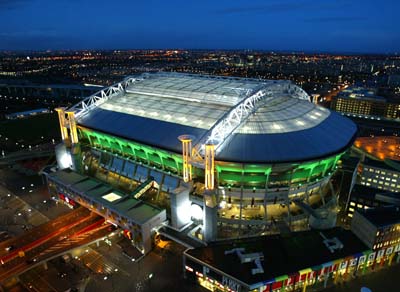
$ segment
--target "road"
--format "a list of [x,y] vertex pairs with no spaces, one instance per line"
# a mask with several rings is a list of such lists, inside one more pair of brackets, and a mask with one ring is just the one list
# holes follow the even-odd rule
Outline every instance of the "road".
[[[0,243],[0,260],[2,265],[0,267],[0,283],[12,276],[17,275],[31,268],[39,263],[71,249],[87,244],[105,236],[110,232],[110,224],[104,224],[104,219],[82,207],[75,210],[67,214],[34,228],[20,236]],[[5,251],[8,246],[13,246],[12,251]]]
[[[42,243],[47,239],[51,239],[53,236],[57,236],[61,231],[61,229],[71,226],[77,222],[78,220],[82,220],[90,215],[90,211],[84,208],[78,208],[69,213],[62,216],[51,221],[47,222],[24,233],[20,236],[5,241],[0,243],[0,259],[4,261],[12,255],[17,254],[20,249],[26,250],[30,244],[32,248]],[[5,249],[10,246],[14,247],[12,251],[8,252]]]

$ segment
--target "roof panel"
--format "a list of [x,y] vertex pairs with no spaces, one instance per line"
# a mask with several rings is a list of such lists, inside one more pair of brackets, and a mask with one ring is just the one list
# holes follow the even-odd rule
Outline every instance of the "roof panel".
[[344,150],[351,145],[357,132],[357,128],[355,124],[348,119],[341,116],[335,113],[331,113],[325,120],[316,126],[303,130],[284,133],[256,134],[246,134],[236,133],[227,143],[220,154],[216,155],[216,159],[224,161],[261,163],[264,162],[286,162],[310,160],[338,153]]
[[274,85],[271,90],[273,98],[260,101],[259,107],[238,127],[224,145],[221,152],[217,154],[217,159],[229,161],[246,162],[266,162],[301,161],[334,154],[348,147],[356,134],[356,126],[351,121],[324,108],[315,105],[281,90],[290,81],[275,81],[182,74],[155,73],[130,86],[124,95],[111,98],[98,107],[79,117],[77,121],[80,125],[141,143],[180,153],[182,145],[176,137],[187,134],[200,138],[242,99],[249,95],[248,89],[257,90],[270,84]]

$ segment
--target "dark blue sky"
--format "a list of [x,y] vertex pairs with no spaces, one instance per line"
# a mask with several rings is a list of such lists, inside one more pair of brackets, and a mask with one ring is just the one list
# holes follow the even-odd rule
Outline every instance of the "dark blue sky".
[[169,48],[216,49],[246,49],[348,52],[400,52],[400,23],[399,18],[400,0],[196,0],[161,0],[128,0],[124,1],[96,0],[0,0],[0,49],[5,50],[83,49],[92,48],[102,49]]

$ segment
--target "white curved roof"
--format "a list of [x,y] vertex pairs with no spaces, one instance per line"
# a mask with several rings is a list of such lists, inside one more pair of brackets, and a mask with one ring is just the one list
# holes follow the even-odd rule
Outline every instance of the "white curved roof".
[[129,77],[122,82],[107,88],[92,96],[71,108],[76,111],[77,123],[83,126],[175,152],[181,152],[181,144],[177,137],[184,134],[195,136],[195,147],[200,147],[206,143],[215,143],[217,151],[216,158],[227,161],[260,162],[298,161],[324,157],[344,150],[350,145],[356,134],[357,128],[351,121],[310,102],[307,94],[291,82],[282,80],[278,81],[172,73],[147,73],[137,77]]
[[[239,78],[170,73],[155,73],[142,80],[127,87],[123,96],[115,97],[100,105],[99,107],[106,110],[134,115],[208,130],[227,112],[234,106],[251,94],[263,88],[267,88],[276,84],[291,84],[291,82],[282,80],[276,81]],[[265,133],[274,133],[296,131],[314,126],[329,115],[329,111],[325,111],[308,102],[301,101],[287,92],[274,90],[273,100],[257,110],[256,114],[251,116],[244,126],[240,127],[237,132],[250,134]]]

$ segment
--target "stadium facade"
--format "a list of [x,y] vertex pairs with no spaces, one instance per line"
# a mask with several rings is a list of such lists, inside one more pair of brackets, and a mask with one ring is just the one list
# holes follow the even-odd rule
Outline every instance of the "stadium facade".
[[193,235],[206,241],[235,236],[253,235],[285,227],[292,229],[310,224],[320,228],[334,225],[335,218],[330,211],[337,205],[330,179],[342,155],[352,145],[358,128],[350,120],[310,102],[309,97],[302,89],[289,81],[279,80],[269,80],[159,72],[130,77],[87,98],[69,109],[58,109],[63,143],[56,148],[59,169],[69,168],[78,173],[100,180],[141,200],[166,210],[169,215],[169,226],[180,231],[191,222],[197,222],[200,226]]

